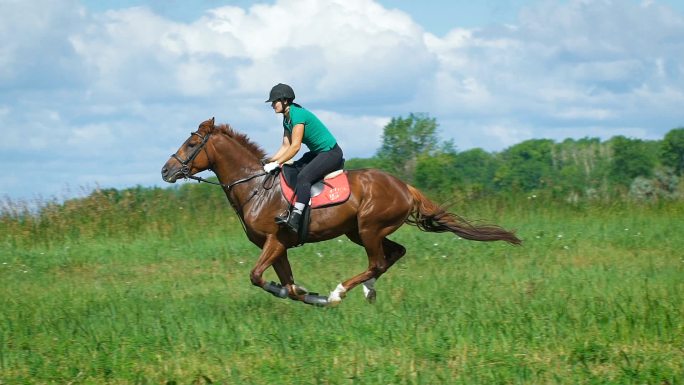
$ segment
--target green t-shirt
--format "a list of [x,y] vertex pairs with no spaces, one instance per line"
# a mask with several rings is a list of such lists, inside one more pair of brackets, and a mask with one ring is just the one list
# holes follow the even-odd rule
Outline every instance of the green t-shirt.
[[301,107],[291,104],[289,114],[291,119],[283,118],[283,127],[291,134],[294,126],[298,124],[304,124],[304,132],[302,141],[312,152],[323,152],[331,150],[337,142],[334,137],[323,123],[311,112]]

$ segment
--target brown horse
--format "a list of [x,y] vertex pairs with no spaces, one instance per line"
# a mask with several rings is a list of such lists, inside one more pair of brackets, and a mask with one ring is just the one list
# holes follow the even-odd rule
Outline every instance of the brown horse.
[[[429,200],[417,189],[382,171],[369,169],[347,171],[352,196],[340,205],[312,210],[307,242],[318,242],[345,235],[352,241],[365,248],[369,262],[366,270],[338,285],[327,297],[308,294],[306,290],[295,284],[287,254],[288,249],[297,245],[298,237],[287,229],[276,224],[274,218],[287,209],[289,203],[283,198],[280,187],[273,175],[263,172],[261,160],[266,154],[245,136],[226,125],[215,126],[213,118],[201,123],[162,168],[162,179],[172,184],[179,178],[199,178],[193,175],[208,168],[215,173],[228,199],[243,223],[248,239],[263,250],[249,276],[252,283],[275,295],[319,305],[334,305],[339,303],[348,291],[363,283],[365,296],[370,301],[375,300],[374,282],[406,253],[405,247],[386,238],[406,222],[428,232],[451,232],[465,239],[480,241],[505,241],[512,244],[520,244],[520,240],[512,233],[494,225],[475,225],[447,211]],[[268,283],[262,277],[265,270],[272,265],[281,284]]]

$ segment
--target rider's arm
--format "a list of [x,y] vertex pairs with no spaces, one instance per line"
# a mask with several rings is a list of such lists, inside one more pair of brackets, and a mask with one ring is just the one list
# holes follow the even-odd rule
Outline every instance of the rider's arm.
[[273,156],[269,157],[269,161],[274,161],[281,157],[286,150],[290,147],[290,140],[289,136],[290,136],[288,131],[284,131],[283,137],[283,141],[280,148],[278,150]]
[[301,147],[304,131],[304,124],[300,123],[295,125],[292,130],[292,133],[289,142],[289,146],[285,147],[285,151],[276,158],[274,156],[274,160],[278,162],[279,164],[283,164],[293,158],[297,154]]

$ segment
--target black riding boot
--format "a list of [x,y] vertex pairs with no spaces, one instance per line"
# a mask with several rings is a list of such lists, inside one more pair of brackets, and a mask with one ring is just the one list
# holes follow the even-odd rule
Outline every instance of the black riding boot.
[[300,226],[301,222],[302,212],[297,211],[293,208],[289,213],[288,217],[283,216],[274,218],[277,224],[287,226],[292,232],[298,233]]

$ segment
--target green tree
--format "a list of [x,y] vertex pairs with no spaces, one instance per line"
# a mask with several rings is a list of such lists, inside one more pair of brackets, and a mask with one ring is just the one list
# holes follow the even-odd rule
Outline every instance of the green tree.
[[629,186],[635,177],[642,176],[647,178],[652,175],[656,162],[656,157],[651,148],[650,143],[639,139],[632,139],[621,136],[615,136],[609,142],[613,151],[613,155],[611,161],[609,174],[610,178],[613,182],[623,186]]
[[458,153],[455,160],[455,172],[459,175],[465,186],[472,187],[478,189],[493,190],[494,186],[495,173],[499,165],[498,159],[492,154],[480,148],[476,148]]
[[416,165],[419,157],[437,149],[438,142],[437,133],[438,124],[434,118],[430,118],[427,114],[411,114],[406,118],[393,118],[384,128],[381,148],[376,152],[382,168],[409,182],[413,181]]
[[588,138],[576,139],[566,139],[562,142],[554,145],[553,150],[553,176],[552,174],[554,193],[559,193],[564,196],[572,193],[580,195],[585,193],[588,189],[599,187],[604,179],[606,158],[608,153],[607,146],[602,144],[599,138]]
[[670,167],[674,170],[676,174],[680,175],[684,173],[684,128],[677,128],[668,132],[663,139],[661,146],[660,158],[663,165]]
[[417,158],[414,180],[416,186],[422,189],[429,190],[441,194],[448,194],[457,186],[463,183],[461,174],[457,171],[457,153],[452,142],[446,142],[437,150],[430,153],[425,153]]
[[354,169],[373,168],[381,168],[380,161],[375,156],[370,158],[353,158],[345,160],[345,168],[350,170]]
[[554,142],[549,139],[533,139],[522,142],[507,149],[501,153],[501,165],[496,173],[496,179],[499,186],[508,189],[521,189],[524,191],[529,191],[547,186],[552,174],[552,149]]

